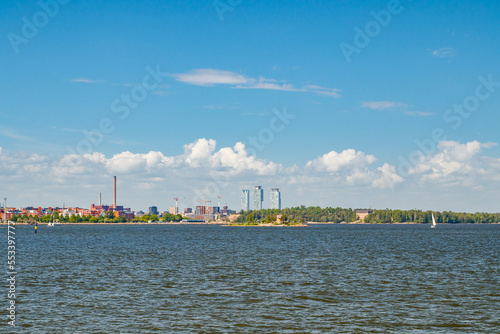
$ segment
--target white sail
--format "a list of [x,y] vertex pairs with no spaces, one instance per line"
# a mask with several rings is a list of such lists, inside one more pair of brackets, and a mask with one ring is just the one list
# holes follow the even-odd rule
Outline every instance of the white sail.
[[54,214],[52,211],[52,221],[49,220],[48,224],[46,225],[49,226],[54,226]]
[[431,228],[434,228],[436,225],[436,223],[433,213],[431,213],[432,219],[432,224]]

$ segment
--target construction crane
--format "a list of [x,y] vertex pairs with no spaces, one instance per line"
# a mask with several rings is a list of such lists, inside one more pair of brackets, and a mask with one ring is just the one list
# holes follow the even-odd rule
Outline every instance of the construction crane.
[[210,202],[212,201],[208,200],[204,199],[206,200],[196,200],[199,202],[204,202],[205,204],[205,219],[206,223],[208,221],[207,217],[208,213],[207,207],[207,203],[212,203]]
[[179,214],[178,209],[178,200],[181,199],[186,199],[184,198],[173,198],[175,201],[175,212],[176,210],[175,214]]

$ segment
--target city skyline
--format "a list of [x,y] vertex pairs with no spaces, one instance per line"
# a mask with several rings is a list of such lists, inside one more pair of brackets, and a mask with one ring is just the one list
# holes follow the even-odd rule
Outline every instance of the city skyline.
[[171,1],[5,0],[0,2],[0,56],[2,60],[0,124],[0,223],[5,234],[4,327],[17,327],[8,332],[53,333],[153,333],[230,332],[273,333],[436,332],[491,333],[499,329],[497,295],[500,236],[500,38],[500,0],[358,0],[277,1],[209,0]]
[[[102,204],[102,191],[98,195],[98,204],[90,204],[90,210],[79,206],[69,207],[67,211],[73,211],[77,212],[81,209],[81,213],[85,212],[87,216],[90,213],[114,211],[118,214],[130,215],[134,211],[117,204],[117,177],[113,175],[113,205]],[[184,214],[186,213],[191,214],[193,208],[187,207],[183,210],[179,210],[178,203],[179,200],[184,200],[187,198],[174,198],[176,206],[158,210],[158,206],[154,205],[150,206],[145,211],[151,214],[168,213],[176,215],[180,213]],[[207,204],[212,202],[209,200],[205,200],[205,206],[198,205],[194,207],[195,214],[202,215],[209,213],[214,214],[220,213],[223,207],[226,211],[231,209],[226,205],[222,206],[219,200],[225,196],[217,196],[219,202],[218,206],[208,206]],[[264,201],[264,189],[260,186],[254,186],[253,205],[253,210],[260,210],[264,209],[263,205]],[[270,195],[269,209],[276,209],[281,210],[281,194],[278,188],[271,188]],[[250,210],[250,190],[244,188],[241,192],[241,206],[240,210],[232,210],[236,212]],[[21,206],[18,208],[31,209],[40,211],[42,208],[50,210],[51,207],[42,207],[35,205],[30,206]],[[0,206],[0,208],[5,208],[7,198],[4,198],[4,202]],[[134,212],[144,212],[143,209],[139,209]],[[52,206],[52,208],[61,209],[57,206]],[[18,209],[15,205],[10,207]],[[61,208],[66,209],[65,204]]]
[[[138,211],[153,206],[172,208],[172,198],[185,197],[185,206],[196,207],[197,201],[224,196],[222,205],[241,208],[241,189],[251,189],[256,183],[267,189],[277,185],[286,196],[286,206],[422,209],[439,211],[500,212],[500,136],[496,125],[500,120],[500,77],[497,60],[500,49],[497,36],[500,4],[494,0],[422,2],[403,0],[346,2],[336,1],[270,3],[262,0],[245,2],[222,9],[207,1],[171,3],[127,2],[121,5],[105,0],[93,9],[84,1],[32,1],[2,2],[0,40],[4,69],[0,87],[3,92],[0,131],[0,195],[14,205],[74,206],[94,202],[101,191],[103,203],[112,204],[109,177],[118,175],[119,203]],[[269,206],[270,198],[266,191],[263,206]]]

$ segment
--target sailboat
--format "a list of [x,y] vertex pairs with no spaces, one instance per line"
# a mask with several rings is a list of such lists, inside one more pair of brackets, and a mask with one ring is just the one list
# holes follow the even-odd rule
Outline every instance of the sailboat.
[[54,223],[54,213],[52,216],[52,221],[49,220],[48,224],[46,225],[49,226],[55,226]]
[[435,228],[436,226],[436,221],[434,217],[433,213],[431,213],[432,219],[432,223],[431,228]]

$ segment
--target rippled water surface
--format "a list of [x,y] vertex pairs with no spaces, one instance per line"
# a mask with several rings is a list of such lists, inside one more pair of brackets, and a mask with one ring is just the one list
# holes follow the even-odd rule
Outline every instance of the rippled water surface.
[[[254,227],[141,225],[95,226],[78,226],[40,227],[37,235],[30,226],[17,226],[17,326],[13,332],[37,333],[370,333],[500,333],[499,265],[500,225],[441,225],[434,229],[418,225],[318,225],[307,227]],[[0,332],[11,332],[5,321],[0,325]],[[1,311],[6,320],[5,301]]]

